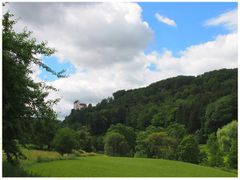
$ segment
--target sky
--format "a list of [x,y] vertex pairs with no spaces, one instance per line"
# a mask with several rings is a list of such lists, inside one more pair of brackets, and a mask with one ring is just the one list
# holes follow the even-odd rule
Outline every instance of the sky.
[[25,27],[32,31],[38,42],[47,40],[49,46],[57,50],[53,56],[49,57],[38,56],[46,64],[56,71],[66,70],[67,78],[57,78],[35,65],[31,67],[33,71],[32,78],[36,81],[43,81],[57,88],[58,92],[51,92],[49,98],[61,98],[60,102],[54,108],[58,114],[59,119],[64,119],[71,111],[74,100],[80,100],[80,102],[95,105],[103,99],[111,96],[117,90],[143,87],[160,80],[179,75],[198,75],[208,71],[224,68],[233,68],[237,67],[238,54],[237,33],[237,2],[189,2],[185,3],[175,2],[108,3],[59,3],[41,2],[37,3],[25,2],[18,3],[12,2],[7,4],[4,10],[9,9],[15,16],[20,18],[14,29],[19,32]]

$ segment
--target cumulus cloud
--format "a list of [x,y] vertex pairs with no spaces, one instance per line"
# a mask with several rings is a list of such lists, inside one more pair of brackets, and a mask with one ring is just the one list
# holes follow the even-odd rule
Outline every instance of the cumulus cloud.
[[[58,50],[56,55],[59,59],[71,62],[77,68],[76,73],[71,75],[67,78],[59,79],[47,83],[59,89],[58,92],[50,94],[50,98],[62,98],[60,102],[55,108],[60,119],[69,114],[73,106],[73,101],[78,99],[82,102],[95,104],[99,102],[104,98],[111,96],[113,92],[122,89],[129,89],[142,87],[159,80],[178,75],[197,75],[207,71],[223,68],[232,68],[237,67],[237,32],[232,32],[226,35],[219,35],[214,40],[203,43],[190,46],[180,52],[180,56],[175,57],[171,51],[167,49],[162,53],[155,51],[148,53],[143,52],[153,36],[153,32],[147,23],[141,17],[141,7],[135,3],[29,3],[9,3],[10,7],[16,15],[22,18],[19,22],[17,29],[21,29],[25,26],[34,31],[34,36],[42,40],[48,39],[50,45]],[[149,64],[155,64],[155,71],[149,69]],[[36,80],[39,72],[34,66],[35,70],[34,77]]]
[[154,63],[156,65],[157,71],[151,73],[158,77],[163,74],[166,76],[163,78],[170,77],[176,75],[198,75],[205,72],[217,69],[226,68],[233,68],[237,67],[237,56],[238,58],[237,49],[238,48],[237,41],[237,33],[232,33],[227,35],[221,35],[217,37],[213,40],[200,44],[191,46],[180,52],[180,57],[173,56],[171,51],[167,50],[166,49],[164,53],[160,54],[157,52],[153,52],[146,56],[148,62]]
[[221,25],[223,26],[231,31],[236,31],[237,29],[237,24],[238,18],[237,9],[233,9],[233,10],[227,12],[219,15],[219,16],[212,18],[206,21],[204,25],[209,26],[217,26]]
[[165,17],[163,16],[158,13],[156,13],[155,16],[158,21],[166,24],[170,26],[177,26],[177,25],[174,20],[170,19],[171,18]]
[[153,33],[146,22],[141,19],[141,7],[134,3],[53,3],[9,3],[10,8],[16,15],[22,17],[18,25],[19,27],[26,26],[33,31],[35,36],[39,39],[48,39],[49,45],[57,49],[56,56],[62,60],[67,59],[72,63],[79,68],[99,68],[116,63],[124,61],[131,61],[135,55],[139,53],[144,49],[151,39]]

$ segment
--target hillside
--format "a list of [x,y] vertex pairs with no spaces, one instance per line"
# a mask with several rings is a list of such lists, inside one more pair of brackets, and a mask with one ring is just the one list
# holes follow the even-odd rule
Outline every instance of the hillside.
[[[160,81],[152,84],[144,88],[129,90],[121,90],[113,93],[113,98],[104,99],[94,107],[90,106],[83,110],[72,110],[71,114],[65,118],[64,123],[73,128],[78,129],[85,125],[93,135],[100,135],[105,133],[109,127],[113,124],[121,123],[134,128],[137,131],[142,130],[151,125],[164,128],[168,127],[171,123],[176,122],[184,125],[188,133],[197,133],[201,143],[205,143],[208,135],[224,125],[237,118],[237,69],[222,69],[205,73],[196,77],[192,76],[179,76]],[[224,116],[220,113],[224,113]]]

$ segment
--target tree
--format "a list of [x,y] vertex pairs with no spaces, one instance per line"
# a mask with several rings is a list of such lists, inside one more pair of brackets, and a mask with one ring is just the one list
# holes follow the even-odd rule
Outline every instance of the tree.
[[92,136],[92,143],[94,151],[99,152],[103,152],[104,150],[103,136]]
[[104,150],[107,155],[114,156],[128,156],[129,154],[129,146],[124,136],[119,133],[115,132],[109,132],[105,135],[104,140]]
[[130,150],[131,151],[133,152],[135,147],[136,135],[133,128],[131,127],[126,126],[122,124],[118,123],[119,124],[113,125],[108,129],[108,132],[116,132],[122,135],[123,135],[127,142],[129,146]]
[[178,140],[182,140],[186,133],[186,130],[184,125],[176,123],[171,124],[169,127],[168,125],[167,132],[170,137],[176,138]]
[[220,128],[228,123],[233,119],[237,119],[237,96],[235,95],[226,95],[228,96],[224,96],[218,99],[214,102],[208,105],[206,110],[205,119],[206,117],[205,128],[207,133],[209,134],[213,132],[216,132],[218,128]]
[[238,145],[237,140],[232,140],[231,146],[227,161],[229,167],[237,169],[238,167]]
[[16,33],[13,28],[13,27],[17,20],[12,20],[13,15],[8,12],[3,17],[2,23],[3,27],[2,37],[3,43],[2,57],[3,59],[3,148],[9,162],[13,162],[18,159],[21,155],[16,143],[16,139],[22,144],[29,142],[33,133],[31,130],[33,120],[38,119],[44,119],[53,114],[52,105],[58,101],[56,100],[45,100],[50,90],[55,90],[53,87],[47,86],[43,83],[37,83],[32,80],[30,76],[32,72],[30,68],[33,63],[45,69],[58,77],[63,77],[63,71],[57,73],[43,63],[41,59],[37,58],[39,55],[48,56],[52,55],[55,50],[47,47],[47,43],[43,42],[38,44],[34,38],[31,38],[31,33],[25,29],[22,33]]
[[153,133],[159,132],[163,132],[164,130],[164,129],[160,127],[156,127],[152,125],[151,125],[147,127],[145,131],[141,131],[137,133],[136,143],[135,150],[136,151],[134,156],[137,157],[145,157],[149,156],[147,154],[147,142],[146,140],[149,135]]
[[209,165],[215,167],[215,166],[218,167],[222,167],[223,165],[223,161],[222,152],[220,150],[216,135],[214,134],[216,133],[211,133],[209,137],[207,142],[208,154],[208,161]]
[[73,149],[74,149],[78,148],[78,134],[73,130],[69,128],[63,128],[58,130],[54,138],[52,143],[56,151],[57,151],[62,154],[67,153],[71,153]]
[[233,121],[224,126],[220,129],[218,129],[217,134],[217,138],[219,145],[220,150],[226,155],[229,153],[231,146],[232,141],[236,141],[237,139],[238,129],[237,120]]
[[198,143],[195,138],[191,135],[187,135],[189,136],[184,137],[180,144],[178,148],[179,160],[187,162],[196,163],[196,165],[199,161],[199,154],[200,152]]
[[78,138],[78,142],[79,148],[89,152],[93,150],[92,144],[91,137],[90,133],[84,128],[83,128],[77,132]]
[[168,127],[171,123],[172,122],[174,121],[175,111],[176,113],[176,107],[172,104],[164,103],[166,104],[164,104],[160,107],[160,111],[158,113],[154,113],[154,115],[153,115],[151,120],[152,124],[152,125],[157,126],[164,127],[164,128]]
[[175,156],[176,152],[175,152],[177,144],[175,139],[168,136],[167,133],[163,132],[156,132],[149,135],[148,136],[145,141],[146,141],[146,152],[148,157],[160,158],[169,159],[173,159],[177,158]]
[[228,166],[232,168],[236,168],[237,166],[237,142],[238,128],[237,121],[235,120],[220,128],[222,129],[218,129],[217,134],[217,141],[219,145],[219,149],[226,158],[226,166]]
[[49,113],[49,115],[47,118],[43,119],[38,119],[34,120],[33,125],[33,134],[31,139],[31,143],[37,145],[38,148],[46,150],[46,149],[50,150],[52,148],[52,144],[51,143],[57,131],[60,127],[60,125],[61,121],[56,120],[56,115],[53,111],[52,113]]

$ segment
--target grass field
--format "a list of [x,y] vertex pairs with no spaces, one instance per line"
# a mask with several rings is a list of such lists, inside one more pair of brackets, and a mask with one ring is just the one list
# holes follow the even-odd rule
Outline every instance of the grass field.
[[134,158],[115,157],[99,156],[95,156],[91,157],[82,157],[75,160],[63,160],[53,161],[45,163],[37,163],[30,166],[25,167],[26,171],[46,177],[235,177],[238,175],[233,173],[213,168],[200,166],[182,162],[166,160],[158,159]]

